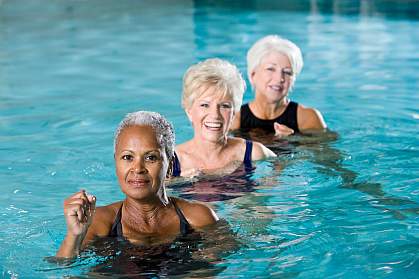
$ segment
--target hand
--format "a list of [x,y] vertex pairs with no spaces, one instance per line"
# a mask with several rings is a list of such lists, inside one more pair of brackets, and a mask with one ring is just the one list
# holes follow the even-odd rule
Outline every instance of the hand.
[[86,194],[85,190],[82,190],[67,198],[64,202],[64,213],[67,225],[67,234],[84,237],[92,221],[95,210],[96,204],[96,197],[92,195]]
[[279,137],[277,138],[288,136],[293,134],[294,132],[294,130],[284,125],[280,124],[276,122],[274,124],[275,133],[275,137]]

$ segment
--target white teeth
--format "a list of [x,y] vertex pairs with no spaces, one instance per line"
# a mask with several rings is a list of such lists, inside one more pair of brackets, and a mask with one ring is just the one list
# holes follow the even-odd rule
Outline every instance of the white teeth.
[[282,89],[282,87],[280,86],[271,86],[272,89],[277,91]]
[[220,128],[222,127],[221,123],[215,123],[211,122],[209,123],[205,123],[205,127],[206,126],[210,128]]

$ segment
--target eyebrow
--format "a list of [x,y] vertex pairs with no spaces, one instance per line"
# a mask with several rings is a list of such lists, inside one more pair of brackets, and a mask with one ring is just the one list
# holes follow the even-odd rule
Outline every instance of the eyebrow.
[[[267,63],[267,65],[280,66],[276,63]],[[287,66],[282,69],[289,69],[287,68],[291,69],[293,67],[291,66]]]

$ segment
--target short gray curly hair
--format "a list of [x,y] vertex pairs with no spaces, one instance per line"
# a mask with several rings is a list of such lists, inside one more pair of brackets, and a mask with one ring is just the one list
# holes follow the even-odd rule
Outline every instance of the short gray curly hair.
[[160,114],[156,112],[146,111],[138,111],[136,112],[128,113],[118,126],[115,132],[114,141],[114,154],[116,151],[116,147],[118,143],[119,137],[122,131],[128,127],[137,126],[150,126],[155,131],[157,139],[159,143],[164,149],[166,153],[169,160],[174,156],[175,138],[174,130],[172,124],[168,121]]

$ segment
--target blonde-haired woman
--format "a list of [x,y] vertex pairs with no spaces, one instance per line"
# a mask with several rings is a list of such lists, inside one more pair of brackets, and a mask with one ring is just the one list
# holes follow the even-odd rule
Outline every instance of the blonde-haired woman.
[[249,103],[242,106],[235,119],[231,129],[235,129],[250,130],[256,128],[261,129],[269,133],[274,133],[278,136],[287,136],[296,133],[303,133],[307,131],[316,131],[323,130],[327,127],[320,112],[317,110],[289,100],[288,96],[295,82],[297,76],[301,71],[303,67],[303,59],[299,47],[292,42],[276,35],[269,35],[257,41],[249,50],[247,54],[247,68],[249,80],[255,93],[255,99]]
[[212,58],[191,66],[184,75],[183,86],[182,105],[194,129],[194,137],[190,140],[177,146],[173,166],[173,176],[191,176],[201,173],[230,173],[243,164],[247,170],[252,167],[252,160],[259,160],[276,155],[262,144],[234,137],[229,137],[228,133],[235,115],[240,108],[245,87],[245,83],[237,67],[225,60]]

